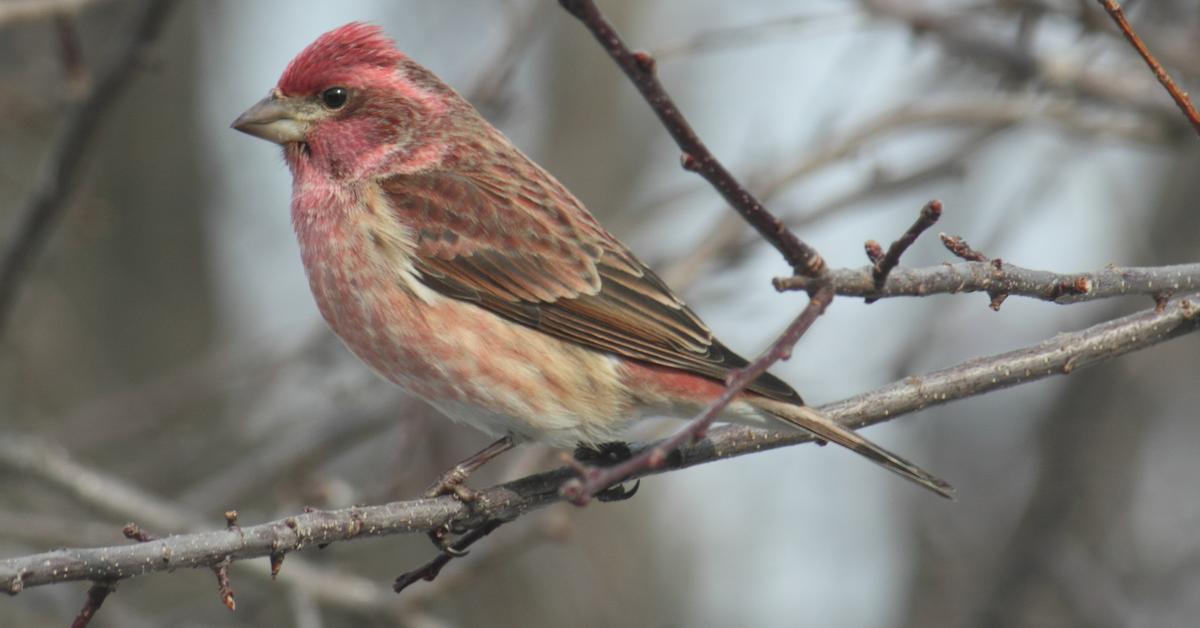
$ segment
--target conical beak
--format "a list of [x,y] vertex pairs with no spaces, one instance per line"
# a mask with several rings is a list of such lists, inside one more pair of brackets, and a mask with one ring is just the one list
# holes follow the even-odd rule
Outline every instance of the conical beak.
[[273,94],[262,100],[243,113],[231,124],[232,128],[250,135],[282,145],[304,141],[307,130],[307,124],[297,119],[288,101]]

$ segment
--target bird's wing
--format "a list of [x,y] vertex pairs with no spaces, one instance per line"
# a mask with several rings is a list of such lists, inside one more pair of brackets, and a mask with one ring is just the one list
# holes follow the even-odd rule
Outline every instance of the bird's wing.
[[[468,174],[438,172],[412,175],[396,175],[382,181],[382,189],[401,222],[414,229],[416,248],[413,262],[425,284],[446,296],[474,303],[503,317],[561,339],[597,350],[722,381],[730,370],[745,366],[747,361],[721,344],[706,325],[648,268],[599,225],[563,187],[547,175],[539,183],[520,179],[515,172]],[[798,394],[784,382],[766,373],[747,388],[780,401],[802,403]]]

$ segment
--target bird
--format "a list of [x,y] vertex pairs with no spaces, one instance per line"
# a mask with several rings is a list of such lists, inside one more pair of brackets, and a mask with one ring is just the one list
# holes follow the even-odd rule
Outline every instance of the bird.
[[[481,464],[520,443],[538,442],[557,447],[596,447],[619,440],[633,422],[651,416],[691,418],[724,390],[727,375],[749,363],[716,338],[708,326],[632,251],[609,232],[560,181],[528,157],[451,87],[399,50],[377,25],[353,22],[324,33],[292,59],[268,95],[237,118],[232,128],[279,145],[292,176],[291,218],[309,285],[322,317],[353,354],[381,376],[421,398],[448,417],[496,437],[496,442],[449,471],[430,493],[471,497],[462,481]],[[750,383],[718,417],[723,421],[763,428],[799,430],[844,447],[937,494],[951,498],[954,489],[944,481],[807,406],[793,387],[767,372]]]

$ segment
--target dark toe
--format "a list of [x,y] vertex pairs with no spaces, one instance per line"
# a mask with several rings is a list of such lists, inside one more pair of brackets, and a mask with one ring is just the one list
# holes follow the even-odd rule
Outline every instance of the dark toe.
[[640,487],[640,480],[636,480],[632,488],[626,488],[625,485],[621,484],[610,487],[596,494],[596,499],[603,503],[623,501],[632,498],[638,491]]

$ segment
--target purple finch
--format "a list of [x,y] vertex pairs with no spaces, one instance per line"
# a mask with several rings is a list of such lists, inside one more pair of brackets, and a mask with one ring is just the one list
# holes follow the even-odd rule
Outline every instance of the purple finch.
[[[720,394],[726,374],[748,363],[715,338],[707,326],[643,263],[603,227],[559,181],[527,157],[451,88],[395,48],[376,26],[352,23],[324,34],[292,60],[271,93],[236,120],[234,128],[281,145],[293,178],[292,217],[309,283],[322,316],[351,351],[382,376],[428,401],[449,417],[501,438],[492,454],[513,442],[536,441],[558,446],[593,445],[618,438],[629,423],[647,415],[690,416]],[[721,419],[754,426],[799,428],[848,448],[946,497],[953,490],[944,482],[807,407],[791,386],[766,373],[728,406]]]

